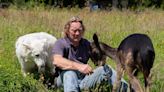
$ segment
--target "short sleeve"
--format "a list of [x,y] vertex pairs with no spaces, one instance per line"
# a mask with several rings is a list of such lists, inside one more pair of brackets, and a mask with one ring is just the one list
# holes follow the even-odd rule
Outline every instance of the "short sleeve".
[[56,41],[54,46],[52,50],[52,54],[54,55],[55,54],[62,55],[63,57],[64,46],[62,42],[62,39],[61,41],[60,39]]

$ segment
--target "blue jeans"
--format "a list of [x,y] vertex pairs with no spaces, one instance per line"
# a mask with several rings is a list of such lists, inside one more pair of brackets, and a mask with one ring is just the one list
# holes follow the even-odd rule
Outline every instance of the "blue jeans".
[[[89,88],[94,88],[97,84],[101,84],[101,82],[105,82],[104,81],[108,83],[109,85],[113,85],[114,81],[116,77],[116,72],[107,65],[103,66],[101,66],[95,69],[93,73],[90,75],[85,75],[77,71],[70,70],[64,71],[63,70],[57,79],[57,86],[60,87],[64,87],[64,92],[80,92],[82,90],[91,89]],[[122,81],[122,85],[118,92],[126,92],[128,87],[127,83]]]

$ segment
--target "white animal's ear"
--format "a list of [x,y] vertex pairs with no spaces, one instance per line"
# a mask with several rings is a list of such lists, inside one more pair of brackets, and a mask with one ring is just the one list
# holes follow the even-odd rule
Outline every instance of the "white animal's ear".
[[45,43],[47,42],[47,39],[43,39],[42,42]]
[[30,45],[26,43],[23,43],[23,46],[27,48],[27,49],[31,49]]

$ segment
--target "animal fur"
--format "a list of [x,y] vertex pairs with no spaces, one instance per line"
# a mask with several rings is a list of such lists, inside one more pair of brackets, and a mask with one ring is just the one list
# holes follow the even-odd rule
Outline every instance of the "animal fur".
[[129,82],[131,87],[133,88],[135,92],[143,92],[143,90],[138,79],[137,80],[137,75],[138,71],[141,71],[143,73],[145,86],[145,90],[148,92],[149,90],[150,82],[149,84],[150,78],[150,71],[153,66],[154,61],[155,57],[155,53],[153,45],[151,40],[147,35],[143,34],[134,34],[130,35],[123,40],[120,44],[118,48],[113,48],[104,43],[101,42],[100,43],[96,34],[94,34],[93,37],[94,42],[91,43],[91,58],[95,65],[104,65],[106,61],[105,59],[107,56],[111,58],[115,61],[116,61],[117,69],[117,79],[113,87],[113,92],[116,92],[118,89],[122,75],[124,71],[126,72],[129,78]]

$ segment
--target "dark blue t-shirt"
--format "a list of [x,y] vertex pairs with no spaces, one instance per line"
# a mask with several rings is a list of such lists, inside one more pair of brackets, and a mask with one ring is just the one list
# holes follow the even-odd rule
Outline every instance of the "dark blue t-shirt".
[[90,42],[85,39],[82,38],[80,41],[80,43],[78,47],[74,47],[69,39],[70,38],[65,37],[65,38],[58,39],[55,44],[53,48],[52,53],[55,54],[62,55],[64,57],[68,59],[76,62],[80,62],[86,64],[88,61],[90,56],[90,52],[89,45],[90,47]]

